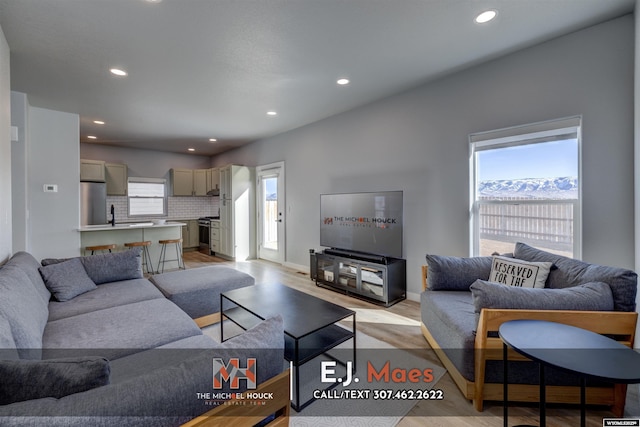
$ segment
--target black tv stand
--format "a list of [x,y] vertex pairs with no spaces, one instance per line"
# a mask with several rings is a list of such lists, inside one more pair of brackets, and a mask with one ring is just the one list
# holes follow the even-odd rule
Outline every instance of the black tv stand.
[[316,254],[312,259],[315,264],[315,277],[316,285],[328,288],[377,303],[382,303],[387,307],[406,298],[406,260],[378,255],[332,248]]
[[380,255],[354,251],[343,250],[343,249],[332,248],[322,251],[326,254],[339,256],[348,258],[374,262],[376,263],[387,264],[390,258]]

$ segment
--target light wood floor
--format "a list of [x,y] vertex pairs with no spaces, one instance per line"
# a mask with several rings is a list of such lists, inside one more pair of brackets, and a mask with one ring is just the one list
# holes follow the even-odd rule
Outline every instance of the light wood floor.
[[[196,252],[186,252],[184,258],[188,269],[218,263],[223,263],[253,276],[256,280],[256,284],[278,282],[321,298],[357,311],[357,329],[362,332],[396,347],[415,353],[441,367],[440,362],[430,349],[420,330],[420,310],[419,303],[405,300],[387,308],[316,286],[307,273],[287,268],[270,262],[259,260],[243,262],[232,262],[209,256]],[[423,426],[448,427],[498,427],[503,425],[501,402],[486,402],[484,411],[479,413],[474,410],[472,404],[464,398],[447,373],[434,387],[444,390],[445,400],[436,403],[428,401],[417,403],[413,410],[397,425],[403,427]],[[552,427],[579,426],[579,408],[575,406],[566,406],[547,405],[547,426]],[[529,424],[538,425],[538,409],[536,405],[514,405],[509,408],[509,424]],[[637,385],[629,386],[625,413],[627,417],[640,418],[640,400]],[[604,408],[592,407],[587,412],[587,427],[602,427],[604,417],[613,417],[613,414]]]

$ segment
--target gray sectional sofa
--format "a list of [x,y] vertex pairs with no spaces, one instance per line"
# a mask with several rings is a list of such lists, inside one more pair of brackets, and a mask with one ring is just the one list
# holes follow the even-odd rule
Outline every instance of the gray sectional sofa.
[[[506,321],[516,319],[539,319],[559,322],[588,329],[611,336],[628,346],[633,346],[637,317],[635,301],[637,289],[637,273],[627,269],[595,265],[542,251],[522,243],[517,243],[513,254],[508,254],[515,262],[542,263],[549,269],[542,288],[526,288],[491,282],[493,257],[478,257],[470,258],[427,255],[427,264],[423,267],[424,291],[421,295],[421,311],[423,335],[438,355],[465,397],[474,401],[475,409],[482,410],[484,400],[502,400],[502,344],[497,334],[499,326]],[[509,362],[510,401],[537,401],[538,369],[532,362]],[[577,403],[579,398],[577,389],[578,379],[562,372],[550,370],[546,378],[549,385],[547,394],[549,402]],[[587,394],[588,403],[609,405],[615,413],[621,414],[624,407],[624,386],[607,386],[593,383]]]
[[[230,382],[225,382],[222,389],[214,390],[212,384],[212,361],[214,357],[226,360],[233,358],[256,358],[257,384],[269,384],[283,376],[283,327],[281,317],[269,319],[252,329],[222,344],[203,334],[191,317],[170,301],[142,275],[139,251],[132,251],[63,260],[44,260],[42,265],[31,255],[25,252],[16,253],[0,270],[0,425],[31,426],[176,426],[215,409],[222,402],[203,399],[204,393],[230,391]],[[288,415],[288,393],[283,399]]]

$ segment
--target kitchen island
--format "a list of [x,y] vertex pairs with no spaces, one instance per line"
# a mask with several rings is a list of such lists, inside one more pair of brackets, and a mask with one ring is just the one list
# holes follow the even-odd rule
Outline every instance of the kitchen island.
[[[158,270],[158,265],[161,247],[159,240],[173,239],[182,238],[182,226],[187,224],[180,222],[167,222],[163,224],[155,224],[151,222],[143,222],[139,223],[123,223],[112,226],[110,224],[81,226],[78,230],[81,234],[81,252],[84,256],[90,253],[85,253],[84,248],[88,246],[112,244],[116,244],[116,251],[129,250],[123,245],[128,242],[151,241],[149,248],[150,256],[154,269]],[[164,270],[174,269],[178,268],[177,261],[167,261]],[[176,259],[175,252],[172,247],[167,247],[167,259]]]

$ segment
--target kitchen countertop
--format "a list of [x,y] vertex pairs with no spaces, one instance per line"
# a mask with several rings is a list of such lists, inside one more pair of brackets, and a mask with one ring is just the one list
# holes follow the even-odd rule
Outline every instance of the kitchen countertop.
[[115,227],[109,224],[99,225],[90,225],[82,226],[77,230],[81,232],[96,231],[103,231],[124,230],[128,229],[149,228],[160,228],[182,226],[186,226],[186,224],[182,222],[177,222],[169,221],[163,224],[154,224],[150,222],[126,223],[116,223]]

